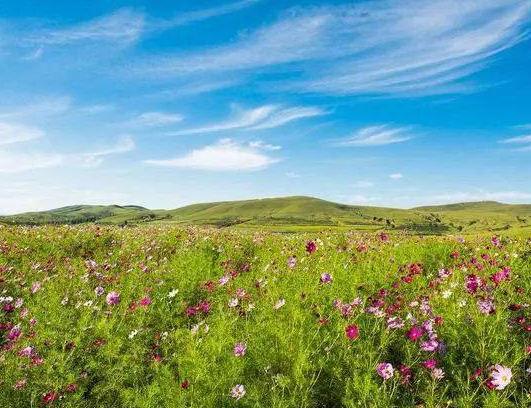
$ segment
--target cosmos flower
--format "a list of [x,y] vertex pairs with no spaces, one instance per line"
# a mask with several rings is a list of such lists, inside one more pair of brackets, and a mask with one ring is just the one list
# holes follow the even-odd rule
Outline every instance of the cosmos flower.
[[407,332],[407,336],[411,341],[415,341],[422,337],[424,333],[423,329],[416,326],[414,326]]
[[94,292],[98,297],[102,295],[103,295],[104,291],[104,288],[100,286],[99,286],[95,288]]
[[306,251],[308,254],[312,254],[317,251],[318,248],[316,243],[314,242],[316,241],[308,241],[306,245]]
[[332,276],[328,273],[323,273],[320,278],[320,282],[324,284],[327,284],[332,282],[333,281]]
[[292,257],[288,258],[287,264],[289,268],[293,268],[295,267],[297,262],[297,258],[294,256],[290,256]]
[[106,299],[106,301],[107,305],[112,306],[116,305],[120,300],[120,296],[118,292],[114,291],[113,291],[109,293],[108,292]]
[[235,400],[239,400],[245,396],[246,392],[244,386],[240,384],[238,384],[234,386],[231,391],[231,395]]
[[392,378],[394,374],[394,370],[393,366],[389,363],[384,362],[379,364],[378,363],[377,369],[376,369],[379,376],[383,378],[385,380]]
[[506,388],[509,384],[511,380],[512,376],[512,370],[509,368],[499,364],[496,364],[493,369],[490,376],[490,381],[494,387],[498,390],[502,390]]
[[234,347],[234,355],[238,357],[241,357],[245,355],[246,353],[247,347],[248,346],[244,343],[239,342],[241,343],[236,343]]
[[345,331],[347,338],[351,339],[355,339],[359,337],[359,332],[358,327],[354,324],[350,325],[345,328]]

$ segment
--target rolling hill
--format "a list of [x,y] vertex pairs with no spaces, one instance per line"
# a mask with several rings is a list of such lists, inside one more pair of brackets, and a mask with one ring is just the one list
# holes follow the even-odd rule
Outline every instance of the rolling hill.
[[521,228],[531,227],[531,205],[514,205],[495,202],[475,202],[401,209],[340,204],[311,197],[289,197],[195,204],[171,210],[151,210],[138,206],[89,206],[83,205],[64,207],[48,211],[18,214],[12,216],[0,217],[0,222],[12,224],[74,224],[88,222],[122,225],[126,224],[133,225],[149,223],[169,223],[187,225],[211,225],[219,227],[234,226],[241,228],[255,228],[259,227],[277,230],[284,230],[331,227],[338,227],[361,230],[396,229],[407,229],[421,233],[432,233],[436,234],[458,232],[499,231]]

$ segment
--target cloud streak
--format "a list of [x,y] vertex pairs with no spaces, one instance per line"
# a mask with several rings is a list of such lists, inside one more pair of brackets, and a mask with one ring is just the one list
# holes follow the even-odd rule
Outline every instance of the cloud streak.
[[392,127],[388,125],[380,125],[378,126],[371,126],[360,129],[348,137],[341,140],[336,144],[339,146],[358,147],[379,146],[399,143],[407,141],[414,137],[410,134],[412,128],[406,127]]
[[364,1],[358,4],[291,9],[275,22],[241,37],[232,43],[196,52],[166,56],[141,68],[146,72],[177,76],[253,70],[293,72],[298,78],[280,84],[280,89],[340,95],[364,94],[391,95],[399,94],[416,95],[428,95],[471,91],[471,85],[463,81],[486,66],[494,56],[527,38],[526,28],[530,19],[531,5],[528,1],[514,0],[494,0],[463,2],[455,0]]
[[155,160],[144,160],[145,164],[153,166],[223,172],[246,171],[254,171],[263,169],[278,161],[264,153],[263,150],[272,150],[257,142],[246,145],[240,144],[230,139],[222,139],[218,143],[193,150],[187,154],[178,158]]
[[231,119],[205,126],[181,130],[169,133],[168,135],[176,136],[197,134],[212,133],[230,130],[259,130],[275,128],[285,125],[290,122],[306,118],[319,116],[327,114],[325,110],[315,107],[302,107],[284,108],[274,105],[266,105],[246,110],[236,109],[236,114]]

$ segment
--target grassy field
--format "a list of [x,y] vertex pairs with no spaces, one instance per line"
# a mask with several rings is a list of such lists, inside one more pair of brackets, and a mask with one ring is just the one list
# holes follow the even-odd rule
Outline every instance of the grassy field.
[[11,407],[222,407],[523,407],[531,405],[531,317],[529,309],[531,282],[531,241],[526,237],[485,235],[481,237],[422,237],[404,233],[330,231],[281,234],[262,231],[152,225],[124,228],[86,224],[78,226],[0,226],[0,320],[0,407]]
[[166,224],[183,225],[210,225],[222,228],[232,226],[247,229],[281,231],[321,230],[325,228],[364,230],[389,230],[398,231],[409,230],[419,234],[438,235],[456,233],[462,234],[489,231],[493,233],[514,231],[531,227],[531,205],[512,205],[493,202],[477,202],[405,209],[346,205],[309,197],[286,197],[265,199],[196,204],[172,210],[151,210],[137,206],[73,206],[35,213],[27,213],[0,218],[0,222],[7,224],[41,225],[46,224],[77,224],[91,222],[114,225]]

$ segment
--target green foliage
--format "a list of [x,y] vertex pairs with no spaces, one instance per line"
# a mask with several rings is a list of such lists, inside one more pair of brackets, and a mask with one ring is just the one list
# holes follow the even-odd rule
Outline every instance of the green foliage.
[[[0,407],[44,406],[43,394],[58,393],[51,406],[92,408],[101,407],[283,407],[529,407],[531,386],[527,370],[531,362],[524,348],[531,343],[524,323],[516,323],[516,317],[531,318],[528,308],[531,286],[531,245],[529,240],[505,237],[495,246],[488,238],[469,238],[463,243],[451,237],[420,237],[403,233],[391,234],[388,242],[378,234],[325,231],[318,233],[280,234],[243,230],[155,225],[131,228],[89,225],[24,227],[0,226],[0,290],[4,311],[0,311]],[[431,321],[444,350],[427,352],[405,335],[413,323]],[[512,368],[513,378],[504,390],[489,390],[483,383],[496,363]],[[473,273],[484,279],[482,288],[471,294],[465,288],[465,277]],[[375,370],[381,361],[393,364],[395,375],[385,382]],[[439,380],[421,363],[433,357],[445,375]],[[340,298],[345,305],[358,298],[364,302],[345,315],[333,303]],[[477,302],[492,297],[496,311],[490,315],[481,313]],[[489,278],[504,267],[511,267],[510,277],[495,285]],[[238,401],[231,397],[231,389],[239,383],[245,386],[246,395]],[[390,329],[385,314],[402,319],[405,327]],[[359,338],[348,339],[344,329],[353,323],[359,328]],[[233,352],[236,343],[246,343],[248,352],[237,358]],[[113,306],[106,303],[106,295],[118,291],[121,300]],[[209,311],[186,312],[203,301],[209,303]],[[399,371],[401,363],[411,369],[412,377],[406,381]],[[7,338],[13,325],[23,332],[15,341]],[[317,251],[309,255],[304,246],[311,240],[317,244]],[[322,273],[329,272],[334,280],[326,285],[319,281]],[[471,377],[476,368],[484,371],[477,379]],[[286,300],[282,308],[273,308],[280,299]],[[379,299],[378,313],[369,310]],[[18,389],[14,386],[23,379],[26,383]],[[238,304],[232,308],[228,303],[236,298]],[[450,273],[440,278],[442,267]],[[31,346],[32,356],[22,354]],[[287,265],[290,258],[296,259],[295,265]],[[229,277],[223,286],[218,280]],[[410,284],[402,278],[412,276]],[[141,305],[148,297],[152,303]],[[94,293],[101,286],[103,294]]]

